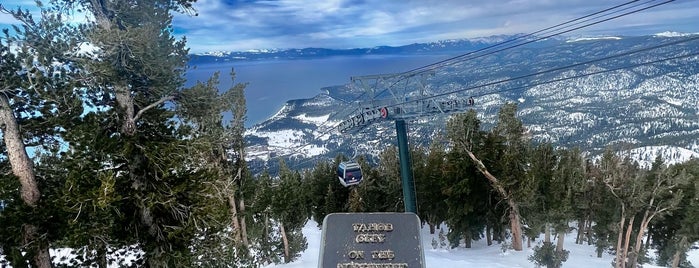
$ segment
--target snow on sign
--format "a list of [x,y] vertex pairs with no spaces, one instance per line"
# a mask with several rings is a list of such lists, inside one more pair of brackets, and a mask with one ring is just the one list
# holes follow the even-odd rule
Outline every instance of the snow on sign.
[[318,268],[425,268],[425,263],[420,234],[420,224],[417,215],[410,213],[334,213],[326,216],[323,222],[321,245]]

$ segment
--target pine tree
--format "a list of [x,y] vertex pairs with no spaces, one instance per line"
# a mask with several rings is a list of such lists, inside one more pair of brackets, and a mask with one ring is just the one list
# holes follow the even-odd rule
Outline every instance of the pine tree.
[[699,191],[699,162],[696,158],[683,163],[674,165],[667,168],[663,173],[672,174],[686,174],[687,180],[676,188],[672,193],[683,192],[683,198],[679,203],[677,209],[670,214],[661,216],[657,221],[651,223],[652,228],[649,229],[649,235],[651,238],[651,245],[657,248],[658,255],[657,264],[659,265],[675,267],[691,267],[687,264],[686,257],[686,253],[689,249],[691,244],[699,241],[699,198],[697,198]]
[[[519,210],[520,202],[527,184],[525,173],[528,140],[524,135],[524,129],[520,120],[516,118],[516,104],[508,103],[503,106],[499,112],[497,124],[487,136],[481,135],[471,135],[480,132],[479,123],[474,111],[469,111],[463,120],[451,120],[447,128],[454,129],[449,135],[457,150],[463,151],[473,162],[475,167],[487,180],[492,188],[508,206],[508,219],[513,240],[512,245],[516,251],[522,251],[522,240],[521,215]],[[481,145],[485,154],[489,156],[496,156],[491,159],[498,159],[488,168],[473,150]],[[479,138],[474,141],[474,137]]]
[[[49,237],[54,237],[57,233],[51,233],[47,225],[52,223],[49,218],[55,207],[51,196],[54,192],[40,187],[54,187],[49,182],[60,184],[60,177],[54,177],[57,173],[50,170],[45,173],[38,172],[33,160],[41,151],[45,154],[56,154],[60,138],[61,130],[69,127],[70,120],[82,112],[79,98],[73,88],[76,84],[72,77],[77,69],[71,68],[78,37],[75,27],[63,23],[61,11],[56,6],[40,6],[41,16],[39,20],[35,20],[29,12],[18,9],[10,12],[0,5],[0,12],[11,14],[21,25],[13,27],[15,34],[11,37],[7,29],[3,29],[3,36],[0,40],[0,123],[2,128],[3,146],[2,154],[8,163],[12,174],[19,183],[17,196],[11,198],[19,201],[14,204],[22,220],[11,220],[14,224],[6,227],[17,231],[10,235],[22,234],[20,239],[8,244],[13,252],[25,251],[27,255],[15,254],[12,262],[16,265],[27,260],[35,267],[51,267],[49,251]],[[30,147],[36,152],[32,156],[27,152]],[[38,178],[47,178],[51,174],[51,178],[42,183]]]
[[497,208],[493,205],[489,181],[478,168],[471,155],[477,154],[490,156],[491,151],[486,142],[486,133],[480,129],[480,121],[476,117],[476,112],[472,110],[466,113],[454,116],[447,122],[447,135],[453,148],[446,156],[446,161],[444,171],[444,186],[442,190],[447,207],[446,221],[450,228],[448,236],[453,248],[457,246],[460,239],[464,239],[466,247],[470,247],[472,240],[480,239],[483,229],[487,229],[486,236],[490,242],[489,226],[500,225],[500,220],[496,219],[494,224],[489,217],[497,213],[491,213]]
[[306,178],[305,182],[308,183],[304,186],[309,192],[309,204],[311,207],[311,214],[320,227],[327,213],[326,210],[326,196],[328,193],[328,189],[332,183],[337,183],[337,176],[335,171],[332,167],[331,164],[326,161],[319,161],[311,171],[310,178]]
[[[439,226],[446,218],[447,206],[445,202],[445,197],[442,193],[442,189],[446,186],[444,179],[443,171],[446,166],[446,153],[443,146],[440,141],[436,140],[430,146],[422,171],[415,174],[420,174],[415,179],[418,209],[419,218],[424,222],[428,224],[430,229],[430,233],[434,234],[435,230],[435,226]],[[414,162],[416,158],[412,158]]]
[[[92,20],[84,26],[85,41],[94,47],[93,56],[85,57],[79,63],[84,83],[83,99],[92,109],[77,121],[86,127],[68,130],[70,147],[81,149],[69,151],[64,165],[80,167],[82,162],[89,162],[91,166],[76,169],[68,178],[69,184],[84,191],[75,192],[67,186],[67,200],[85,207],[99,207],[112,216],[89,226],[90,215],[78,206],[70,212],[76,220],[75,231],[84,228],[104,230],[104,236],[111,238],[93,246],[99,251],[109,247],[137,244],[146,254],[138,263],[151,266],[172,266],[184,263],[193,263],[192,241],[204,228],[219,229],[225,205],[217,194],[222,189],[233,191],[237,188],[223,182],[233,179],[222,144],[231,143],[221,118],[221,112],[237,109],[240,92],[234,90],[218,95],[217,76],[186,91],[183,86],[188,53],[184,40],[177,40],[172,36],[171,13],[191,10],[191,1],[165,1],[154,0],[128,4],[118,1],[86,1],[66,2],[67,8],[74,4],[86,11]],[[105,189],[111,189],[100,203],[94,203]],[[244,104],[242,114],[236,112],[237,119],[244,118]],[[109,230],[121,230],[115,234]]]
[[359,185],[361,194],[364,198],[365,202],[365,211],[370,212],[402,212],[404,208],[402,192],[402,181],[399,174],[400,168],[398,154],[398,148],[395,146],[390,146],[379,154],[379,163],[377,167],[374,171],[368,170],[365,177],[364,182]]
[[301,253],[307,248],[306,240],[301,231],[309,216],[301,212],[305,211],[305,202],[303,186],[301,177],[298,172],[294,172],[288,169],[283,161],[280,164],[280,168],[278,185],[275,189],[271,205],[271,216],[276,219],[283,243],[280,249],[283,250],[283,257],[284,263],[288,263],[299,257]]

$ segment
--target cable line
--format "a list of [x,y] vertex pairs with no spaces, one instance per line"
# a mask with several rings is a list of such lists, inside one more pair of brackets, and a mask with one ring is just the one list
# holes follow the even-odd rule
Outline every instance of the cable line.
[[[498,44],[482,49],[460,55],[435,63],[431,64],[408,71],[388,76],[391,77],[396,77],[401,76],[396,82],[379,93],[377,96],[381,95],[394,86],[398,82],[416,75],[441,68],[458,63],[483,57],[507,50],[519,47],[556,36],[560,35],[604,22],[622,17],[675,1],[676,0],[668,0],[657,4],[627,12],[622,14],[569,29],[540,37],[521,43],[491,51],[485,52],[483,54],[475,55],[476,53],[485,51],[489,48],[493,48],[498,46],[501,44]],[[644,4],[656,1],[657,0],[650,0],[641,4]],[[516,38],[502,43],[507,43],[510,41],[518,40],[520,38]],[[633,3],[637,1],[631,1],[625,4]],[[625,5],[624,4],[616,6],[619,7]],[[575,19],[571,21],[576,21],[581,19]],[[528,36],[532,36],[535,34],[529,34]],[[466,58],[465,57],[473,55],[474,56]],[[537,31],[538,32],[542,32],[545,30]],[[554,26],[548,28],[554,28]],[[632,7],[637,7],[638,5]]]
[[[641,0],[633,0],[574,19],[505,41],[474,51],[399,73],[385,75],[363,76],[364,77],[399,77],[392,84],[375,96],[380,96],[399,82],[423,73],[429,72],[455,64],[482,57],[514,48],[594,25],[670,3],[676,0],[668,0],[648,6],[636,9],[635,8],[657,1],[653,0],[637,3]],[[607,60],[645,51],[690,41],[699,38],[695,37],[687,40],[672,42],[662,45],[636,50],[602,58],[521,76],[514,78],[506,79],[477,86],[469,87],[458,90],[425,97],[418,100],[426,100],[454,94],[468,90],[490,86],[562,70],[596,62]],[[329,115],[328,120],[317,127],[318,130],[327,127],[326,131],[321,131],[319,135],[314,135],[315,138],[323,137],[335,131],[334,126],[329,126],[332,122],[329,118],[335,118],[340,114],[353,114],[349,111],[357,112],[359,108],[341,110]],[[308,142],[290,148],[291,152],[280,155],[279,157],[294,155],[301,153],[302,149],[313,143]],[[529,37],[537,38],[502,48],[493,49]],[[559,79],[515,88],[511,90],[555,82]],[[348,103],[353,103],[368,93],[365,91]],[[387,107],[391,107],[409,103],[403,102],[395,104],[387,105]],[[536,35],[546,33],[543,37],[536,37]],[[479,96],[498,93],[496,92],[478,95]],[[618,13],[631,9],[633,10],[619,14]],[[352,81],[359,77],[352,77]],[[280,146],[268,146],[277,148]],[[569,79],[573,78],[566,78],[559,81]],[[615,16],[603,18],[611,15]],[[565,29],[574,26],[573,28]]]

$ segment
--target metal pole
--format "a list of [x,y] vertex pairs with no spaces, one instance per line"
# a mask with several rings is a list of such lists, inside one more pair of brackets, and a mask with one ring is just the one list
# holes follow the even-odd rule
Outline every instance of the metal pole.
[[407,135],[406,125],[404,120],[396,120],[396,130],[398,142],[400,163],[400,170],[402,181],[402,186],[404,202],[405,212],[411,212],[417,214],[416,195],[410,162],[410,158]]

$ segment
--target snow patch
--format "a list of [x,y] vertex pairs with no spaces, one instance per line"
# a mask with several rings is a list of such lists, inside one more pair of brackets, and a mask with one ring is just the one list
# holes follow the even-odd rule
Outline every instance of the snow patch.
[[[650,168],[657,155],[660,155],[665,160],[667,165],[685,162],[693,158],[699,158],[699,153],[688,149],[674,146],[646,146],[633,149],[629,151],[630,157],[638,162],[641,167]],[[626,154],[626,152],[622,152],[622,154]]]
[[299,116],[294,116],[293,118],[306,123],[310,123],[319,124],[327,122],[329,117],[330,117],[330,114],[316,117],[311,117],[304,113],[305,114],[297,115]]
[[588,41],[607,40],[620,40],[623,38],[619,37],[611,36],[607,36],[605,37],[585,37],[575,38],[567,40],[565,41],[568,43],[584,41]]
[[[439,230],[447,231],[449,227],[443,226],[434,234],[429,234],[429,229],[426,225],[421,231],[422,242],[426,267],[536,267],[527,258],[533,254],[533,247],[539,240],[533,243],[532,248],[526,248],[522,251],[517,252],[510,249],[503,252],[502,245],[497,243],[487,247],[485,239],[472,242],[472,248],[465,248],[461,246],[453,249],[449,247],[433,248],[432,239],[439,241],[438,234]],[[564,240],[564,249],[569,250],[570,254],[568,260],[563,263],[563,267],[583,268],[590,267],[609,267],[614,257],[607,252],[603,253],[601,258],[597,258],[595,246],[574,244],[576,232],[572,232],[567,234]],[[302,230],[303,234],[307,239],[308,247],[306,251],[301,254],[300,258],[291,263],[265,266],[265,268],[274,268],[278,267],[291,268],[317,267],[320,254],[322,232],[315,221],[308,221]],[[699,250],[695,249],[688,252],[687,260],[696,265],[699,260]],[[643,264],[643,267],[659,267],[651,264]]]
[[668,96],[661,96],[660,99],[670,104],[677,106],[682,106],[683,102],[683,101],[678,99],[672,98]]
[[671,31],[664,31],[666,32],[657,33],[652,36],[659,37],[681,37],[693,35],[692,33],[683,33]]

